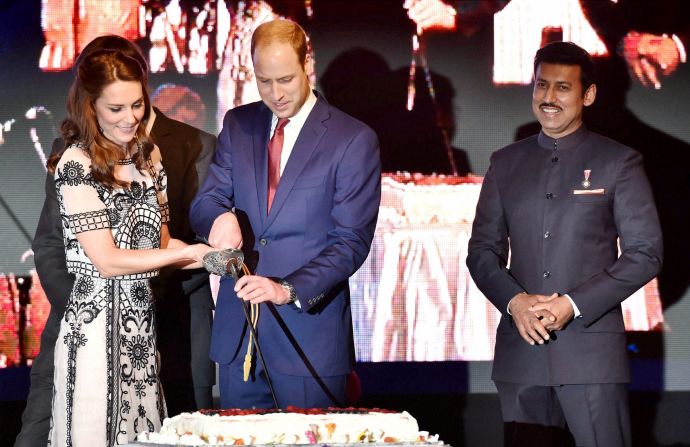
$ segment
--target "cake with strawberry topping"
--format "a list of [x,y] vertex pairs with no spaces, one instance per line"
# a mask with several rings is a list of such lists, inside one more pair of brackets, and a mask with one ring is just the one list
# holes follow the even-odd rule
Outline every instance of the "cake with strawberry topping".
[[416,420],[408,412],[398,412],[376,409],[335,409],[301,409],[290,407],[286,410],[208,410],[192,413],[184,413],[165,420],[159,432],[139,434],[138,441],[152,444],[193,445],[277,445],[388,443],[408,443],[441,444],[436,437],[429,436],[428,432],[420,431]]

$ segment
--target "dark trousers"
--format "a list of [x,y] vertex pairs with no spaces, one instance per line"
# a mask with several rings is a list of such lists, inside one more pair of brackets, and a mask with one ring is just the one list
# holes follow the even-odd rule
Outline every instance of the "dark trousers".
[[[213,317],[211,292],[208,280],[206,280],[204,285],[190,294],[190,339],[192,374],[192,381],[194,388],[194,400],[198,409],[208,409],[213,408],[212,388],[215,383],[216,375],[216,364],[209,357]],[[206,303],[211,302],[211,307]]]
[[[273,408],[274,404],[265,373],[260,361],[256,358],[248,382],[243,381],[243,368],[244,350],[233,363],[219,366],[219,375],[221,408]],[[336,406],[313,377],[292,376],[277,373],[271,369],[271,364],[266,363],[275,392],[279,408],[285,408],[291,406],[302,408],[324,408]],[[322,382],[339,402],[345,403],[347,374],[335,376],[321,377]]]
[[[563,428],[567,426],[578,447],[630,447],[632,443],[627,392],[627,386],[623,384],[580,384],[553,386],[537,386],[504,382],[495,382],[498,390],[504,422],[517,424],[514,428],[523,424],[533,426],[550,428]],[[506,437],[506,446],[528,445],[535,446],[549,445],[545,441],[544,431],[534,430],[516,429],[514,438]],[[531,436],[535,439],[520,439]]]
[[169,417],[184,412],[191,412],[200,409],[212,408],[212,387],[215,382],[215,364],[209,357],[210,342],[212,326],[212,311],[213,305],[207,272],[200,271],[177,271],[171,272],[163,270],[160,276],[151,282],[156,302],[157,347],[161,360],[160,377]]
[[30,376],[31,383],[26,406],[22,416],[22,429],[15,441],[15,447],[45,447],[48,442],[52,404],[54,361],[54,350],[60,327],[60,317],[51,311],[41,337],[41,344],[39,353],[33,361]]

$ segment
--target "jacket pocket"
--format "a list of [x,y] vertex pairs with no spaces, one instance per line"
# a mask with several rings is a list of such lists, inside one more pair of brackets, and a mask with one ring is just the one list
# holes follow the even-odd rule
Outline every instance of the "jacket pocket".
[[573,203],[592,204],[605,205],[609,203],[610,199],[610,194],[571,194],[571,199]]
[[588,327],[583,327],[583,332],[625,332],[624,320],[621,312],[616,310],[609,312],[593,323]]

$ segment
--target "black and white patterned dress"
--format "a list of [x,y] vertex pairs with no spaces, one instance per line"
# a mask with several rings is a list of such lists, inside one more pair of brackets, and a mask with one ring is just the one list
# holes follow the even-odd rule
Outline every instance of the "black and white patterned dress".
[[168,221],[169,215],[166,193],[166,177],[157,147],[152,153],[146,172],[142,174],[130,160],[122,160],[115,167],[115,177],[130,182],[130,187],[110,190],[95,182],[90,172],[90,159],[79,146],[71,146],[64,153],[56,169],[55,178],[62,219],[68,269],[77,276],[61,326],[55,350],[55,370],[50,442],[51,446],[112,446],[134,440],[138,433],[157,430],[166,414],[165,404],[158,380],[155,331],[154,304],[148,279],[157,275],[157,271],[107,278],[101,276],[77,240],[77,233],[110,228],[116,247],[123,249],[148,249],[160,247],[161,224]]

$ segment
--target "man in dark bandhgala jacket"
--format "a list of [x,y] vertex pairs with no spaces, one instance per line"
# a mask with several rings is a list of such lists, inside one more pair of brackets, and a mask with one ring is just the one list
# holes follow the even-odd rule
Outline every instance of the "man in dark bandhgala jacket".
[[[480,289],[503,314],[498,327],[492,377],[498,390],[504,421],[560,428],[567,424],[578,446],[631,446],[631,438],[626,383],[630,380],[621,302],[655,276],[661,268],[662,240],[657,213],[639,152],[590,131],[582,123],[583,107],[593,104],[596,94],[592,62],[586,51],[572,43],[556,42],[539,49],[535,58],[535,76],[532,107],[541,127],[540,134],[512,144],[494,153],[482,187],[466,260],[471,274]],[[536,443],[540,440],[505,438],[507,446],[517,442]]]

